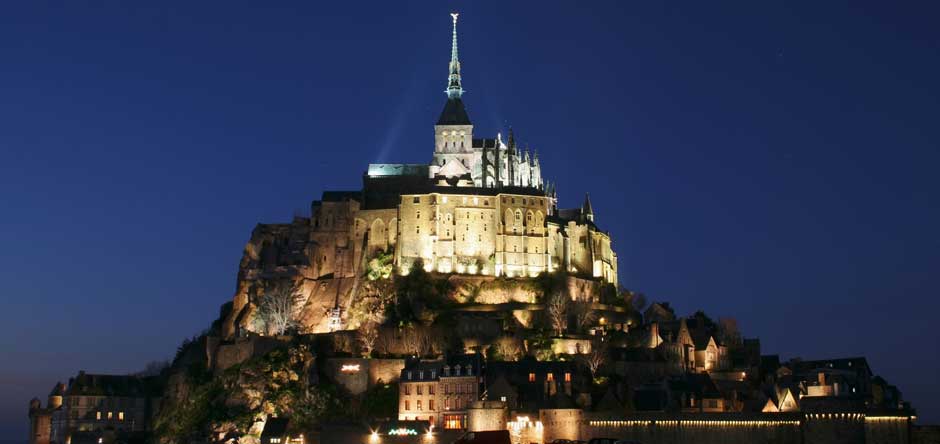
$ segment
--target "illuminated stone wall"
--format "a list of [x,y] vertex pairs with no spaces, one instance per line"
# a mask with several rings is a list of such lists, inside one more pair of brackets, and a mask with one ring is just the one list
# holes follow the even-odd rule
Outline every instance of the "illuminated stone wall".
[[581,439],[585,440],[595,437],[608,437],[642,442],[646,444],[682,444],[686,443],[709,444],[742,444],[761,443],[802,444],[799,416],[778,414],[774,415],[742,414],[721,414],[661,414],[635,415],[621,419],[596,419],[600,415],[585,418],[581,431]]
[[582,411],[579,409],[549,409],[547,410],[540,410],[539,416],[543,429],[543,442],[550,442],[557,439],[577,440],[580,439],[580,428],[582,420]]
[[477,431],[482,431],[505,430],[508,418],[508,410],[505,402],[497,401],[477,401],[472,404],[468,411],[468,431],[472,432]]

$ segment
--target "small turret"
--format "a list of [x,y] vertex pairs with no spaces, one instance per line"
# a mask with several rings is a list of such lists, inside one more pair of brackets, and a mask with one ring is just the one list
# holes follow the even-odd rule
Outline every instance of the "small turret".
[[588,192],[586,194],[584,203],[582,207],[582,214],[587,221],[594,222],[594,215]]
[[63,398],[65,394],[66,386],[61,382],[57,382],[51,391],[48,398],[48,407],[51,409],[56,409],[60,407],[63,403]]

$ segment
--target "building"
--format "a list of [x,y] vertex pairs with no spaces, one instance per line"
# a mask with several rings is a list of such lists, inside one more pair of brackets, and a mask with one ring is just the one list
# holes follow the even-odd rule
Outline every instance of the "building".
[[403,421],[428,421],[430,425],[448,430],[463,429],[467,428],[467,411],[475,401],[479,399],[482,380],[482,357],[478,355],[464,355],[435,360],[412,360],[406,363],[399,380],[399,411],[398,420]]
[[[398,271],[406,275],[415,265],[439,273],[515,277],[534,277],[540,273],[557,272],[617,284],[617,259],[609,233],[598,227],[592,203],[587,196],[579,207],[569,209],[559,208],[555,188],[545,181],[538,155],[520,146],[512,128],[505,139],[499,132],[492,138],[479,138],[462,98],[464,93],[458,55],[455,13],[446,102],[434,128],[434,144],[428,164],[370,164],[363,176],[362,190],[324,192],[321,199],[312,202],[310,218],[298,217],[290,224],[262,224],[255,228],[242,260],[233,311],[224,328],[228,338],[250,325],[251,295],[257,281],[273,279],[303,280],[312,315],[306,326],[312,332],[333,331],[344,326],[342,297],[354,285],[338,280],[358,277],[367,261],[381,254],[391,254]],[[321,318],[323,310],[332,310],[329,322]]]
[[57,383],[50,393],[47,407],[42,408],[38,399],[30,401],[30,444],[67,444],[71,442],[73,435],[93,436],[130,434],[149,430],[151,417],[159,406],[161,389],[155,377],[138,377],[134,376],[89,374],[82,371],[67,384]]

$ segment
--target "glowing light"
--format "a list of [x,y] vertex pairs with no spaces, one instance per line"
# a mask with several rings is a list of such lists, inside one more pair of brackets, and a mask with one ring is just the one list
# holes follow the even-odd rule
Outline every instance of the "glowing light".
[[343,373],[358,373],[360,370],[360,365],[358,364],[343,364],[340,370]]
[[401,428],[393,429],[389,430],[388,435],[397,436],[414,436],[418,434],[416,430],[402,427]]

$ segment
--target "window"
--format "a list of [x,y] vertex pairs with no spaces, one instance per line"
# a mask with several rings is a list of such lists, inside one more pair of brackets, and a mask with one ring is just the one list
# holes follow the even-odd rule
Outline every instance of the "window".
[[118,412],[118,420],[120,421],[124,421],[124,412],[122,411],[120,412]]
[[421,395],[423,394],[423,390],[421,385],[418,385],[416,388],[416,395]]
[[[418,378],[419,380],[424,378],[424,371],[419,371],[418,374]],[[418,388],[419,392],[417,393],[420,394],[420,385]]]
[[429,411],[434,411],[435,409],[434,400],[432,399],[431,398],[428,402],[428,407]]
[[420,203],[420,198],[419,196],[415,196],[414,198],[413,196],[413,203]]
[[564,375],[564,382],[571,382],[571,374],[567,372]]
[[410,410],[410,402],[409,400],[405,400],[404,406],[405,404],[405,411]]
[[445,400],[445,410],[450,410],[451,405],[450,400],[451,399],[447,398]]
[[416,401],[417,410],[420,411],[422,410],[422,399],[421,401],[420,399]]
[[412,379],[412,373],[413,372],[409,371],[407,373],[407,379],[410,380]]
[[483,227],[483,231],[486,232],[487,230],[487,224],[484,224]]
[[416,211],[416,219],[419,219],[420,221],[421,215],[420,210],[418,211]]
[[484,199],[484,206],[489,206],[489,201],[488,199]]
[[554,374],[552,373],[548,373],[546,377],[546,380],[550,382],[553,382],[554,380]]
[[428,388],[428,394],[430,395],[434,395],[435,393],[435,389],[434,385],[429,385]]
[[420,226],[416,226],[416,234],[420,234]]
[[535,382],[535,373],[529,373],[529,374],[528,378],[529,382]]
[[96,420],[101,420],[102,416],[100,411],[96,412]]
[[270,441],[273,444],[280,444],[281,442],[281,438],[271,438]]
[[[411,393],[411,386],[410,384],[406,384],[404,387],[405,395],[410,395]],[[410,380],[410,375],[409,378]]]
[[[437,378],[436,377],[436,370],[431,370],[431,379]],[[433,389],[428,393],[432,393],[433,395]]]

